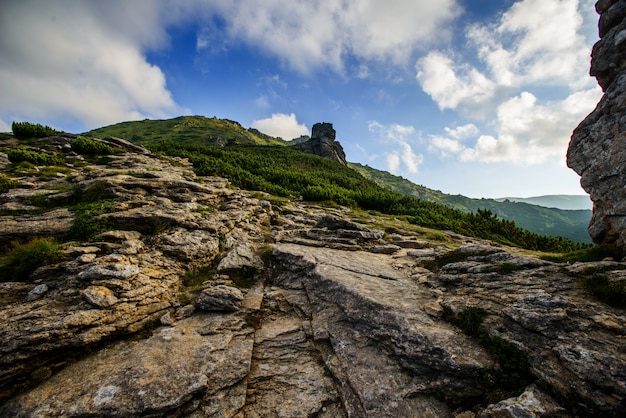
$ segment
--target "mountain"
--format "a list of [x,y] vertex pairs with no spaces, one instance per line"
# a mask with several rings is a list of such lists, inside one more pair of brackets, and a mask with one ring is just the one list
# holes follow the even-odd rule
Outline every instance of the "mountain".
[[521,202],[546,207],[567,210],[592,210],[593,207],[593,203],[588,195],[543,195],[545,196],[540,196],[525,198],[512,197],[496,198],[495,200],[500,202],[508,200],[515,202]]
[[[569,264],[551,254],[501,244],[514,241],[529,247],[562,244],[567,240],[539,237],[481,211],[474,215],[384,189],[344,165],[288,147],[248,145],[214,147],[162,142],[151,145],[152,151],[123,140],[93,139],[60,133],[50,138],[20,140],[0,133],[0,417],[282,417],[535,416],[624,416],[626,371],[625,367],[623,262],[580,260],[597,248],[583,248]],[[273,194],[259,191],[274,186]],[[216,170],[229,178],[214,176]]]
[[[415,184],[401,177],[360,164],[350,163],[350,167],[354,169],[367,178],[386,188],[421,199],[439,203],[466,212],[474,212],[480,209],[488,209],[502,219],[511,220],[521,227],[539,234],[566,237],[578,242],[591,242],[587,229],[592,214],[592,210],[565,210],[545,207],[524,202],[517,202],[512,200],[474,199],[459,195],[450,195]],[[547,197],[541,201],[552,202],[558,199],[547,200]],[[565,196],[560,201],[566,201]]]
[[174,140],[184,144],[203,145],[216,145],[221,146],[243,144],[270,145],[286,145],[285,141],[272,137],[252,128],[248,129],[243,128],[238,122],[226,119],[212,118],[201,116],[183,116],[172,119],[132,121],[115,124],[92,130],[83,134],[90,137],[119,137],[138,144],[151,144]]

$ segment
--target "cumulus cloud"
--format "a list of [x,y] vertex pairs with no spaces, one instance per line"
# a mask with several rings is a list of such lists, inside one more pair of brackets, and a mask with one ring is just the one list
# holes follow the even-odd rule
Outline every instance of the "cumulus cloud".
[[450,22],[461,13],[456,0],[441,0],[434,2],[407,0],[391,0],[384,2],[373,0],[347,0],[340,2],[333,0],[322,0],[314,2],[306,0],[269,0],[261,2],[250,0],[223,0],[213,2],[212,8],[224,21],[224,35],[232,39],[242,40],[275,55],[290,67],[304,73],[310,73],[319,67],[328,67],[343,73],[345,55],[349,54],[368,60],[382,60],[403,64],[416,48],[423,48],[448,39],[450,35]]
[[519,84],[533,82],[548,81],[578,85],[588,82],[588,77],[581,77],[580,68],[587,68],[589,59],[589,49],[584,36],[580,31],[584,20],[578,9],[579,0],[524,0],[516,3],[503,15],[499,23],[493,26],[471,26],[467,32],[468,39],[478,51],[480,57],[486,64],[491,74],[502,84]]
[[[119,121],[147,117],[163,117],[186,112],[176,104],[167,88],[164,74],[159,68],[147,62],[142,49],[161,46],[168,42],[157,9],[136,2],[117,2],[113,4],[102,2],[41,2],[21,1],[17,2],[2,2],[0,9],[0,54],[3,58],[0,62],[0,89],[4,98],[0,103],[0,115],[3,120],[25,118],[48,119],[55,118],[76,121],[88,128]],[[140,11],[141,19],[135,19]]]
[[384,125],[376,121],[370,121],[368,124],[369,131],[377,136],[390,150],[385,153],[385,158],[388,170],[395,174],[399,173],[402,169],[414,174],[419,171],[419,167],[423,161],[423,155],[415,153],[409,142],[418,134],[414,127],[396,124]]
[[455,109],[461,105],[472,106],[489,100],[494,96],[496,84],[475,68],[468,64],[456,64],[450,57],[439,51],[432,51],[417,62],[417,78],[425,92],[431,96],[441,110],[448,109]]
[[286,140],[290,140],[301,136],[309,134],[309,129],[303,124],[299,124],[294,113],[288,114],[277,113],[268,118],[253,121],[251,126],[268,135],[282,138]]
[[416,77],[422,88],[437,104],[441,110],[450,109],[459,112],[464,118],[485,122],[482,134],[473,123],[456,129],[446,128],[444,134],[431,135],[428,150],[443,157],[455,155],[462,161],[509,162],[525,164],[539,163],[555,156],[563,157],[573,128],[592,110],[601,96],[601,91],[588,76],[589,55],[593,39],[584,32],[588,30],[579,0],[521,0],[516,2],[492,24],[471,24],[464,33],[467,46],[464,54],[433,51],[416,62]]
[[[573,129],[579,121],[583,119],[599,99],[601,92],[599,88],[595,88],[573,93],[563,100],[539,104],[537,99],[532,93],[524,92],[500,104],[497,109],[497,118],[494,122],[495,135],[481,135],[476,127],[470,128],[466,126],[454,129],[446,128],[446,135],[431,135],[430,140],[429,151],[444,156],[456,155],[461,161],[508,162],[523,164],[536,164],[555,157],[563,157]],[[473,144],[464,144],[462,139],[474,139]]]

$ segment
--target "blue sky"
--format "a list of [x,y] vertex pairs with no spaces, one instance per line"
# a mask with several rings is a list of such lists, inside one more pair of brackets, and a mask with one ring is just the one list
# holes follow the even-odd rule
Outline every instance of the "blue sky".
[[189,114],[232,119],[275,136],[290,139],[308,133],[315,122],[332,122],[349,160],[397,174],[417,183],[447,193],[478,197],[525,197],[549,194],[583,194],[577,175],[565,165],[565,155],[571,132],[599,101],[602,92],[588,75],[591,46],[597,41],[597,18],[593,0],[268,0],[170,0],[47,1],[7,0],[0,2],[0,131],[9,131],[12,120],[37,122],[75,133],[114,123],[145,118],[166,118]]

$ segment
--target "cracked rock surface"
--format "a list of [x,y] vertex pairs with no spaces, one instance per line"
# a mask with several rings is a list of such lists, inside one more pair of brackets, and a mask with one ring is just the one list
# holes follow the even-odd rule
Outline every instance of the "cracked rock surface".
[[[90,240],[62,240],[65,260],[39,268],[25,281],[0,282],[0,416],[23,417],[147,416],[158,417],[410,417],[495,416],[624,416],[626,391],[626,314],[594,299],[582,287],[581,278],[590,271],[600,271],[616,280],[623,280],[626,264],[619,262],[556,264],[501,245],[398,223],[393,217],[377,216],[297,202],[273,202],[269,196],[229,188],[225,179],[196,177],[187,160],[163,160],[144,152],[115,155],[107,163],[52,180],[22,179],[32,190],[87,189],[98,183],[113,202],[110,212],[101,215],[111,227]],[[476,337],[463,332],[454,318],[479,307],[484,314],[481,332],[526,354],[529,383],[514,394],[493,387],[488,378],[501,368],[500,359]],[[34,237],[47,228],[60,238],[70,233],[74,213],[58,206],[21,222],[10,210],[28,204],[24,193],[6,192],[0,237],[4,244],[23,233]],[[59,226],[49,228],[58,213]]]

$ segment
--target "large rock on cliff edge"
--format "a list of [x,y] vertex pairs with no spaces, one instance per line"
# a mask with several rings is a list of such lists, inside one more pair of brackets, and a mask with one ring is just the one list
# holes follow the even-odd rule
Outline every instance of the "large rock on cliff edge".
[[600,39],[593,48],[590,74],[596,77],[605,94],[594,111],[575,129],[568,149],[567,164],[581,176],[581,185],[590,195],[594,203],[593,215],[588,228],[590,235],[594,242],[606,245],[622,255],[626,255],[626,76],[626,4],[620,0],[601,0],[596,3],[596,10],[600,13],[599,26]]
[[326,122],[313,124],[311,139],[303,143],[294,146],[306,153],[318,155],[339,162],[344,165],[347,164],[344,150],[339,142],[335,140],[336,136],[336,132],[331,123],[324,123]]

